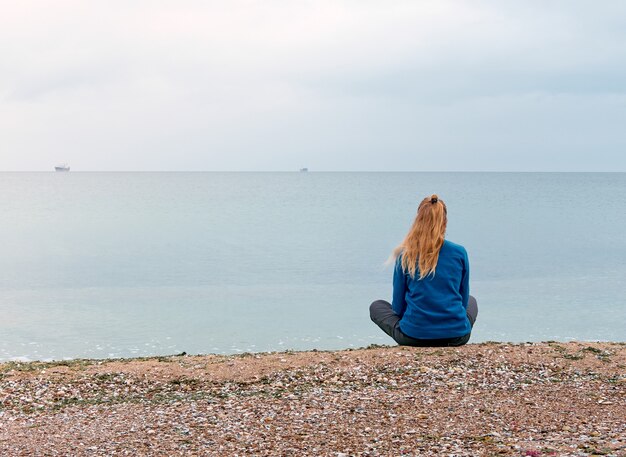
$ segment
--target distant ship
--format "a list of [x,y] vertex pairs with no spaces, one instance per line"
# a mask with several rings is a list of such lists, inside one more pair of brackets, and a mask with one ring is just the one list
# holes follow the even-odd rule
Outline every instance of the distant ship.
[[68,172],[70,171],[70,167],[66,164],[61,164],[57,166],[55,166],[55,171],[58,172]]
[[302,168],[301,167],[300,172],[308,172],[308,168]]

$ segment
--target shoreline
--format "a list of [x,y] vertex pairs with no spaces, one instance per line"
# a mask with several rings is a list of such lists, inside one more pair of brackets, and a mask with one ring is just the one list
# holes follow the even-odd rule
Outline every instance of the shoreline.
[[[144,361],[185,356],[190,357],[240,357],[259,356],[277,354],[320,353],[329,353],[348,352],[361,350],[400,347],[396,343],[386,344],[373,343],[366,346],[352,347],[345,347],[326,349],[313,348],[309,349],[298,349],[288,348],[264,351],[248,351],[224,352],[188,353],[184,351],[179,353],[130,356],[96,357],[67,357],[59,358],[49,357],[40,359],[18,356],[0,360],[0,373],[4,370],[3,366],[12,364],[33,365],[65,365],[77,363],[90,365],[99,363]],[[626,345],[626,341],[604,340],[567,340],[519,341],[501,341],[489,340],[477,342],[469,341],[465,346],[501,345],[512,346],[555,344],[565,345],[572,344]]]
[[453,348],[415,348],[400,346],[381,346],[333,351],[295,351],[222,355],[183,355],[121,359],[79,359],[51,362],[0,362],[0,455],[234,455],[456,455],[522,455],[541,456],[626,455],[626,342],[573,342],[509,343],[484,342]]

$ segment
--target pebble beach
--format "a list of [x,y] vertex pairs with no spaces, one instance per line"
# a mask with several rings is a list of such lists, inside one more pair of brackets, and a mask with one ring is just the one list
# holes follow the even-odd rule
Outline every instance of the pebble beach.
[[57,362],[0,363],[0,456],[309,456],[626,456],[626,343],[549,342],[518,344],[484,343],[455,348],[374,347],[331,352],[313,351],[231,355],[189,355],[117,360],[77,360]]

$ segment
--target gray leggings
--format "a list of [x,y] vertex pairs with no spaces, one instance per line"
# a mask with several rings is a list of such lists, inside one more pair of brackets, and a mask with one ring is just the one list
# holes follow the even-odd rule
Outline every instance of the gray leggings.
[[[418,339],[412,338],[404,334],[400,329],[399,325],[400,317],[394,313],[389,302],[382,300],[376,300],[370,306],[370,314],[371,320],[379,326],[383,331],[394,339],[399,345],[428,347],[441,346],[460,346],[465,344],[469,341],[471,333],[458,337],[438,339]],[[470,295],[467,310],[467,316],[472,327],[476,320],[478,313],[477,300]]]

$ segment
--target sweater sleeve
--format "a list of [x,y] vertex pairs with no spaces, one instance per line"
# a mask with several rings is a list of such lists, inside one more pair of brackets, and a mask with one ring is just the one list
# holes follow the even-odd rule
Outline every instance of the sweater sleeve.
[[405,275],[402,269],[401,260],[401,256],[399,256],[395,265],[393,279],[393,286],[392,309],[397,316],[402,317],[406,309],[406,302],[405,298],[406,292],[406,284]]
[[462,302],[465,309],[467,309],[468,304],[469,300],[469,282],[470,272],[469,259],[466,251],[464,249],[463,268],[460,289],[460,293],[462,298]]

